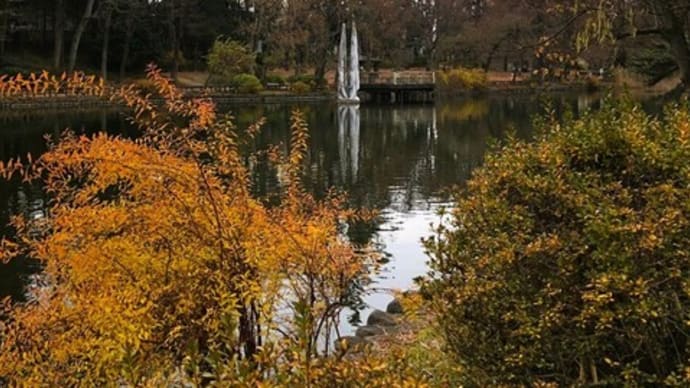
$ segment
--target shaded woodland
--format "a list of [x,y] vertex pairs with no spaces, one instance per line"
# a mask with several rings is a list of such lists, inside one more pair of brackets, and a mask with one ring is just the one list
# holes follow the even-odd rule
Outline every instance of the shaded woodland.
[[[688,78],[690,55],[687,40],[688,0],[678,0],[661,2],[648,0],[598,2],[535,0],[376,0],[353,1],[300,0],[1,0],[0,5],[0,62],[5,73],[13,73],[48,68],[56,71],[82,69],[113,79],[141,73],[147,63],[156,62],[175,77],[179,71],[205,71],[209,49],[218,38],[231,39],[244,45],[257,56],[254,71],[262,80],[270,69],[281,69],[297,74],[311,74],[320,83],[334,58],[339,27],[342,22],[356,20],[361,31],[363,59],[372,67],[400,68],[419,67],[433,68],[463,66],[503,71],[528,70],[553,66],[564,58],[576,66],[595,69],[623,66],[649,76],[652,83],[680,69],[684,80]],[[559,54],[548,57],[545,52]]]

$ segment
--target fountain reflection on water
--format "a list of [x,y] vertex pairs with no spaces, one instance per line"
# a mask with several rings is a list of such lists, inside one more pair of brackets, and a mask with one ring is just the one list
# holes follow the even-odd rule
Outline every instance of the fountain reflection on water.
[[[349,177],[349,184],[354,184],[357,180],[359,164],[360,140],[360,111],[359,106],[353,105],[340,105],[337,107],[338,113],[338,146],[340,161],[341,175],[344,177]],[[349,167],[349,175],[347,169]]]
[[[382,290],[411,288],[414,278],[426,272],[426,259],[419,239],[430,234],[429,223],[438,221],[434,211],[448,203],[442,189],[466,182],[474,168],[480,165],[489,139],[502,137],[508,128],[512,128],[522,138],[530,138],[532,114],[540,113],[538,99],[501,97],[452,101],[431,106],[370,106],[321,104],[300,106],[310,127],[309,173],[305,181],[308,188],[319,196],[332,187],[348,192],[352,206],[380,209],[383,221],[372,228],[350,228],[350,236],[359,241],[370,241],[383,248],[390,260],[374,287]],[[17,117],[0,117],[0,161],[31,152],[35,157],[45,150],[44,133],[58,133],[58,129],[70,127],[78,131],[90,132],[106,127],[112,132],[137,135],[121,116],[113,112],[77,112],[73,114],[36,115]],[[294,106],[266,105],[229,108],[237,119],[238,128],[243,128],[261,117],[266,117],[267,123],[257,139],[257,148],[264,148],[271,144],[286,144],[289,139],[289,115]],[[11,214],[42,216],[45,203],[40,187],[28,186],[19,182],[1,182],[0,187],[0,224],[4,226]],[[35,263],[18,261],[9,265],[0,264],[0,298],[9,295],[20,298],[33,273],[37,270]],[[258,163],[254,168],[255,189],[260,195],[271,191],[277,184],[274,172]],[[554,106],[560,111],[567,106],[575,110],[584,106],[587,100],[571,96],[557,96]],[[369,295],[364,299],[370,308],[384,309],[392,296],[383,291]],[[11,234],[11,229],[0,227],[0,233]]]

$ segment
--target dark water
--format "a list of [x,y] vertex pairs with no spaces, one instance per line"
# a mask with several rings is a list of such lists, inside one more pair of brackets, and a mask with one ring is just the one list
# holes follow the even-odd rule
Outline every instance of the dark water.
[[[383,221],[365,236],[383,248],[390,260],[375,287],[383,289],[407,289],[413,286],[413,278],[426,273],[425,256],[419,239],[430,234],[430,223],[438,221],[434,211],[448,202],[443,189],[466,182],[474,168],[480,165],[490,139],[500,139],[510,130],[523,138],[530,138],[532,117],[542,111],[539,97],[485,97],[438,103],[434,106],[367,106],[339,110],[333,103],[297,106],[273,105],[254,107],[230,107],[240,128],[264,116],[267,122],[258,140],[262,146],[288,141],[290,111],[295,108],[303,110],[310,125],[311,139],[309,159],[310,167],[307,184],[315,193],[322,193],[331,186],[347,191],[353,205],[380,209]],[[45,113],[37,112],[0,114],[0,161],[29,153],[35,156],[45,151],[45,135],[57,135],[67,127],[78,133],[91,133],[101,130],[133,136],[137,134],[120,113],[111,111]],[[35,217],[41,217],[45,202],[40,187],[2,180],[0,189],[0,233],[11,234],[11,229],[4,227],[11,215],[20,213]],[[7,296],[21,299],[31,274],[38,270],[37,264],[26,260],[19,260],[9,264],[0,264],[0,298]],[[550,96],[557,110],[572,109],[576,112],[598,103],[598,99],[584,96]],[[269,172],[258,169],[255,173],[257,192],[269,192],[275,183]],[[365,299],[370,308],[384,308],[391,298],[386,292],[377,292]]]

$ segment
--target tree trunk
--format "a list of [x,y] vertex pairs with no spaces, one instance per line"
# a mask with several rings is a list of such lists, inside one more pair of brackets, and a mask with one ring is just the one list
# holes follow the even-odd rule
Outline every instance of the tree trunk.
[[326,84],[325,76],[326,68],[326,60],[324,59],[320,59],[318,64],[315,70],[314,77],[317,87],[321,88],[325,86]]
[[483,67],[484,72],[488,73],[494,60],[494,57],[500,46],[500,43],[493,45],[487,56],[486,60]]
[[47,30],[48,12],[47,7],[44,5],[42,8],[42,13],[41,34],[41,47],[44,51],[47,47]]
[[8,34],[8,27],[10,8],[10,4],[9,0],[0,0],[0,55],[0,61],[4,57],[6,45]]
[[111,6],[107,6],[104,24],[104,28],[102,48],[101,55],[101,76],[105,82],[108,75],[108,65],[109,43],[109,39],[113,10]]
[[685,34],[681,32],[677,32],[675,33],[671,32],[664,37],[668,40],[672,52],[680,71],[681,86],[684,90],[690,88],[690,50],[687,39],[685,38]]
[[64,0],[56,0],[54,7],[54,27],[53,25],[54,33],[54,43],[53,64],[54,70],[59,70],[63,65],[64,43],[64,23],[65,19],[64,4]]
[[317,62],[315,67],[314,76],[314,80],[318,88],[324,87],[327,84],[325,79],[327,62],[329,57],[328,53],[330,41],[331,40],[326,38],[326,41],[322,43],[321,47],[317,53]]
[[135,10],[130,8],[125,25],[126,29],[125,35],[125,39],[123,43],[123,50],[121,59],[119,72],[120,80],[124,79],[126,72],[129,59],[130,48],[132,39],[135,31],[134,24],[135,14],[134,16]]
[[684,90],[690,88],[690,45],[686,36],[688,18],[687,11],[681,11],[679,15],[668,0],[663,2],[654,2],[654,8],[662,17],[666,26],[661,33],[662,37],[669,43],[671,51],[675,59],[680,71],[681,84],[680,88]]
[[171,66],[171,77],[176,83],[178,79],[180,58],[179,57],[179,35],[178,26],[179,22],[176,11],[176,3],[174,0],[170,2],[169,25],[169,33],[170,33],[172,61]]
[[68,70],[70,73],[74,71],[76,64],[77,56],[82,34],[85,30],[87,26],[88,22],[92,15],[95,2],[95,0],[87,0],[86,7],[81,19],[75,30],[70,49],[68,66]]

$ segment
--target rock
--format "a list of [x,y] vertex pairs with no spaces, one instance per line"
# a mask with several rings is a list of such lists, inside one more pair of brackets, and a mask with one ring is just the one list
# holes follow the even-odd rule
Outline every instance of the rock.
[[385,334],[385,330],[382,327],[378,326],[370,326],[366,325],[368,326],[363,326],[358,328],[356,332],[356,336],[364,338],[369,337]]
[[388,327],[397,325],[395,318],[391,314],[378,310],[374,310],[369,316],[367,320],[367,326],[381,326]]
[[[406,297],[413,297],[420,294],[420,291],[418,290],[407,290],[403,292],[403,296]],[[423,277],[421,275],[414,279],[423,279]]]
[[390,314],[403,314],[403,307],[401,303],[398,299],[395,299],[392,301],[387,305],[386,312]]
[[366,346],[371,345],[372,344],[363,337],[355,336],[344,336],[335,341],[335,349],[339,351],[346,350],[356,350]]

